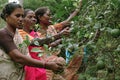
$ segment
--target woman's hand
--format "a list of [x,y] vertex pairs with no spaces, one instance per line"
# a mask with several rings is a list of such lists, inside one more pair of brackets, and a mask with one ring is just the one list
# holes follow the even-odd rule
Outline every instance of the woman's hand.
[[63,28],[68,27],[72,26],[71,25],[70,21],[66,20],[62,22],[61,23],[63,27]]
[[69,35],[70,33],[70,28],[68,27],[64,28],[60,33],[60,34],[65,35]]
[[45,64],[46,68],[54,71],[55,72],[59,72],[64,69],[64,68],[63,64],[59,63],[60,62],[56,62],[50,61],[52,62],[46,62]]

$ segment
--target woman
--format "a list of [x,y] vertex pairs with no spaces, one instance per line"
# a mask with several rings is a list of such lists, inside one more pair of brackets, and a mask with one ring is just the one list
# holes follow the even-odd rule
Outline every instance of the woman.
[[[79,9],[77,9],[65,20],[59,23],[52,25],[51,22],[51,14],[50,16],[51,13],[49,8],[47,7],[39,7],[41,8],[37,8],[35,11],[35,13],[37,20],[37,22],[40,26],[39,32],[40,32],[42,37],[48,36],[55,35],[65,28],[69,26],[70,26],[70,20],[75,16],[76,16],[79,11]],[[57,40],[49,45],[49,46],[53,46],[53,47],[61,43],[62,39],[58,39],[60,40]],[[81,5],[81,2],[80,3]],[[79,7],[80,9],[80,6]]]
[[[24,14],[24,25],[23,30],[29,34],[32,36],[30,37],[36,38],[40,37],[40,33],[34,31],[33,28],[35,25],[36,21],[37,21],[35,17],[35,13],[30,9],[25,9]],[[52,80],[50,78],[46,76],[46,70],[41,68],[42,69],[38,68],[37,68],[26,66],[25,69],[26,74],[25,79],[26,80],[47,80],[45,79],[50,80]],[[45,50],[44,49],[43,47],[35,46],[29,46],[29,50],[31,57],[35,59],[42,60],[42,58],[37,55],[41,54],[38,52],[32,52],[33,47],[34,48],[37,48],[41,50]],[[59,57],[57,60],[58,62],[62,61],[62,64],[64,64],[62,60],[63,60],[63,59]],[[35,73],[37,74],[34,74]]]
[[[63,67],[60,63],[56,62],[48,62],[37,60],[27,56],[29,54],[25,53],[21,53],[17,46],[18,46],[18,45],[14,43],[19,43],[16,41],[23,41],[19,34],[16,33],[19,33],[15,31],[17,31],[17,28],[21,28],[22,24],[23,26],[23,21],[24,9],[21,7],[22,6],[13,2],[10,3],[6,4],[2,11],[1,16],[1,18],[5,20],[6,22],[6,27],[4,27],[4,28],[0,30],[0,60],[1,64],[0,62],[0,79],[13,80],[24,80],[24,76],[23,67],[25,65],[33,67],[44,68],[50,69],[54,71],[60,71],[58,70],[63,69]],[[41,40],[39,41],[38,42],[42,44],[43,43],[45,43],[43,39],[42,43]],[[36,39],[35,41],[39,40],[40,39]],[[17,36],[14,35],[18,34],[17,35]],[[32,41],[33,43],[35,42],[33,41]]]
[[[77,9],[65,20],[59,23],[52,25],[50,19],[51,21],[50,10],[48,7],[41,7],[35,10],[36,18],[37,18],[37,22],[40,26],[39,32],[40,32],[42,36],[49,36],[57,34],[59,32],[68,26],[69,26],[69,23],[72,18],[78,14],[76,13],[78,13],[81,6],[81,0],[80,0],[80,4],[78,8],[79,9]],[[66,80],[76,80],[76,78],[72,78],[76,76],[76,73],[79,68],[81,64],[81,60],[82,60],[81,56],[78,56],[76,57],[72,60],[71,61],[68,65],[68,66],[65,70],[65,75],[63,75]],[[60,38],[58,42],[57,40],[57,46],[61,41],[61,40]],[[71,68],[74,67],[74,65],[76,69]],[[75,61],[78,60],[77,62]],[[52,59],[54,59],[53,57]],[[71,74],[72,73],[74,74]]]
[[65,28],[65,27],[70,26],[70,20],[75,16],[76,16],[79,11],[77,8],[66,20],[65,20],[59,23],[52,25],[51,22],[50,9],[47,7],[41,7],[35,10],[35,14],[37,19],[37,22],[40,26],[40,31],[39,32],[43,34],[43,36],[49,35],[53,35],[56,34]]
[[[30,9],[25,9],[24,14],[24,25],[23,30],[29,34],[32,33],[33,35],[33,32],[35,36],[31,36],[32,38],[36,37],[35,38],[37,37],[38,39],[39,35],[37,34],[40,34],[36,32],[31,28],[34,27],[35,23],[36,25],[37,20],[36,20],[34,11],[33,11]],[[46,70],[43,68],[38,68],[27,66],[25,66],[25,80],[46,80],[47,79],[46,76]],[[32,52],[31,50],[34,48],[39,48],[41,47],[33,46],[29,46],[28,49],[29,47],[29,52],[31,57],[38,60],[41,60],[40,56],[39,58],[38,55],[40,53],[36,52]],[[20,32],[21,34],[21,30],[19,30]],[[21,35],[23,35],[22,33]]]
[[[24,25],[23,30],[29,34],[32,36],[30,37],[36,38],[40,37],[39,33],[34,31],[33,28],[36,22],[35,13],[31,10],[29,9],[25,9],[24,14]],[[26,66],[25,69],[26,73],[25,80],[38,80],[36,79],[42,80],[46,80],[46,73],[45,69],[41,69],[29,67]],[[29,51],[32,58],[40,60],[42,59],[39,57],[38,56],[39,53],[37,52],[32,52],[32,49],[35,48],[41,48],[39,49],[43,50],[43,47],[35,46],[29,46]],[[21,31],[20,32],[21,34]],[[35,73],[37,74],[34,74]]]

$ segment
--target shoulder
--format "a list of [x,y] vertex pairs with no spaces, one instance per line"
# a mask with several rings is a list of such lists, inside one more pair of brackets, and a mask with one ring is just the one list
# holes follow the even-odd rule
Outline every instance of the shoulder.
[[4,33],[5,29],[3,28],[1,28],[0,31],[1,34]]
[[4,38],[7,34],[7,33],[3,27],[1,30],[0,28],[0,37]]
[[21,36],[23,39],[24,40],[26,40],[26,36],[28,36],[31,41],[33,39],[33,37],[29,35],[31,34],[29,34],[23,30],[21,29],[18,30],[18,31]]
[[2,29],[0,29],[0,42],[12,41],[13,39],[13,35],[4,28]]

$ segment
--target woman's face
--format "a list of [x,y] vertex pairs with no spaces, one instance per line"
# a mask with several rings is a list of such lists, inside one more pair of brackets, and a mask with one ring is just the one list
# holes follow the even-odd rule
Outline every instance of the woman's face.
[[47,10],[45,14],[44,12],[44,15],[39,17],[40,21],[41,22],[47,25],[50,25],[51,23],[51,21],[50,10]]
[[24,12],[23,8],[16,8],[10,15],[6,15],[6,21],[8,25],[9,26],[13,28],[22,28],[23,24],[23,16]]
[[25,26],[23,27],[28,27],[29,29],[33,27],[36,23],[37,21],[35,16],[35,12],[33,11],[28,11],[24,19],[24,24]]

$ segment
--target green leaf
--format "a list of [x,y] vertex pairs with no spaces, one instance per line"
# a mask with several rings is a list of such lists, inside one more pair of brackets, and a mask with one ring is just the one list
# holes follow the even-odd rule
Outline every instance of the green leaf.
[[95,23],[94,27],[92,28],[97,29],[101,28],[101,24],[98,22],[99,23]]
[[48,45],[44,44],[44,48],[45,50],[49,50],[49,49]]
[[74,7],[78,7],[78,3],[76,2],[74,2],[73,5]]
[[34,48],[30,51],[33,52],[42,52],[44,51],[39,49],[41,48]]
[[38,41],[34,41],[34,45],[39,46],[39,42]]
[[22,42],[24,43],[19,44],[19,48],[24,48],[22,47],[27,46],[25,42]]
[[84,37],[88,38],[89,36],[89,34],[87,32]]
[[26,34],[26,39],[23,41],[27,46],[30,45],[30,41],[28,36]]
[[43,56],[43,53],[39,53],[38,56],[39,57]]
[[92,31],[89,36],[89,39],[93,37],[94,33]]
[[19,44],[19,47],[22,48],[23,46],[23,44]]

